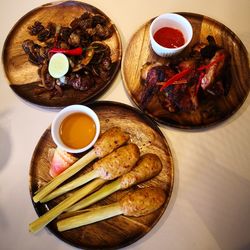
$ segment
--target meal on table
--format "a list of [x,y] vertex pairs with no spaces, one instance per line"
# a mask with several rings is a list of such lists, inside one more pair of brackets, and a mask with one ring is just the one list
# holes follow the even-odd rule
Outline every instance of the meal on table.
[[[70,191],[70,195],[66,195],[63,200],[40,217],[29,225],[29,230],[34,233],[45,227],[48,223],[57,218],[57,226],[59,231],[63,231],[82,226],[122,214],[137,217],[151,213],[160,208],[164,203],[166,199],[166,195],[164,190],[158,187],[153,187],[136,188],[135,191],[131,192],[120,200],[107,206],[90,207],[87,211],[79,210],[89,206],[119,190],[124,190],[157,176],[162,171],[162,163],[160,159],[156,154],[148,153],[141,154],[140,150],[137,145],[130,141],[130,136],[118,127],[112,127],[104,132],[98,139],[92,150],[91,150],[79,159],[71,159],[67,152],[60,152],[61,156],[58,155],[58,148],[55,149],[53,158],[57,157],[57,171],[54,170],[56,163],[52,159],[50,172],[53,178],[50,182],[40,187],[35,193],[33,197],[33,201],[43,203],[47,202]],[[74,178],[73,176],[97,158],[90,170]],[[61,160],[62,170],[58,170]],[[65,165],[65,159],[70,160]]]
[[176,57],[168,60],[166,64],[163,64],[159,62],[148,62],[142,66],[141,73],[141,82],[144,87],[140,102],[142,106],[145,110],[153,96],[157,96],[163,108],[170,112],[189,112],[197,109],[202,101],[204,99],[213,97],[216,98],[227,94],[230,86],[228,79],[229,67],[229,62],[230,54],[223,48],[218,46],[212,36],[208,36],[207,39],[208,43],[196,43],[187,57]]
[[38,71],[41,81],[38,86],[37,93],[41,93],[49,91],[51,97],[55,96],[63,96],[63,88],[73,88],[77,90],[85,91],[98,85],[103,85],[110,79],[112,66],[110,47],[104,41],[112,36],[114,32],[114,27],[107,18],[99,14],[93,14],[89,12],[84,12],[81,16],[72,20],[69,26],[62,26],[59,24],[49,22],[46,26],[39,21],[35,21],[33,25],[28,28],[28,32],[35,39],[28,39],[22,42],[23,49],[28,56],[29,61],[33,64],[38,66]]

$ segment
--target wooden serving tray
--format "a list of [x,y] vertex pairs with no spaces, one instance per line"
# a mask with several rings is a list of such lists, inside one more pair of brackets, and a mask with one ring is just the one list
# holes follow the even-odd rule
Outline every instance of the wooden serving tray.
[[[120,64],[122,55],[122,47],[119,33],[116,27],[108,16],[107,16],[100,10],[93,6],[82,2],[72,1],[64,1],[46,4],[31,11],[22,17],[15,25],[10,32],[4,44],[2,58],[6,75],[9,81],[10,86],[15,92],[18,95],[25,100],[38,105],[48,107],[62,107],[73,104],[86,103],[95,99],[105,91],[111,84],[120,68]],[[35,41],[33,36],[29,35],[27,28],[35,23],[35,21],[39,21],[45,25],[49,22],[53,22],[62,26],[68,26],[74,18],[79,17],[86,11],[96,14],[100,14],[104,16],[113,24],[114,32],[112,37],[103,41],[110,46],[112,63],[111,78],[104,84],[100,85],[100,84],[86,91],[81,91],[70,88],[64,89],[63,96],[55,96],[51,99],[48,92],[36,95],[36,92],[40,79],[37,72],[38,66],[34,65],[28,61],[28,56],[23,52],[22,43],[27,39],[31,39]]]
[[[91,104],[90,107],[96,112],[99,117],[101,125],[101,133],[114,126],[118,126],[130,134],[131,142],[137,144],[140,149],[141,155],[148,153],[154,153],[159,156],[163,164],[163,168],[160,174],[152,179],[132,188],[123,191],[119,191],[97,203],[97,205],[109,204],[118,200],[128,192],[140,187],[160,187],[166,191],[167,198],[163,207],[148,215],[136,218],[121,215],[110,219],[64,232],[58,232],[56,228],[56,220],[52,221],[47,227],[56,236],[66,242],[76,247],[92,249],[110,249],[122,247],[133,243],[146,234],[152,229],[163,214],[169,202],[172,191],[174,179],[174,166],[171,152],[168,144],[164,136],[154,122],[136,109],[121,103],[103,101]],[[55,148],[55,144],[52,140],[51,135],[50,128],[48,128],[41,137],[34,151],[30,167],[30,193],[32,197],[37,190],[51,180],[49,173],[50,164],[48,158],[48,152],[51,148]],[[65,196],[64,194],[63,197],[59,197],[45,204],[33,203],[36,212],[40,216],[61,201]],[[91,168],[91,164],[80,173],[86,172]]]
[[122,75],[125,88],[129,96],[133,103],[147,114],[158,122],[169,126],[187,129],[204,128],[220,123],[235,113],[240,107],[248,95],[250,88],[248,54],[246,49],[240,40],[231,30],[221,23],[208,17],[202,15],[190,13],[178,13],[189,20],[193,28],[193,38],[189,47],[178,56],[183,57],[188,53],[193,45],[198,42],[207,42],[206,37],[210,35],[214,36],[217,44],[227,50],[231,54],[230,69],[230,81],[231,86],[228,95],[218,98],[209,97],[200,101],[200,106],[196,111],[189,113],[172,113],[163,108],[155,95],[144,111],[141,106],[140,101],[143,87],[140,81],[141,71],[142,66],[147,62],[153,62],[157,61],[162,63],[166,63],[167,59],[157,56],[153,51],[150,44],[149,35],[149,28],[153,19],[148,21],[138,29],[132,37],[126,49],[122,62]]

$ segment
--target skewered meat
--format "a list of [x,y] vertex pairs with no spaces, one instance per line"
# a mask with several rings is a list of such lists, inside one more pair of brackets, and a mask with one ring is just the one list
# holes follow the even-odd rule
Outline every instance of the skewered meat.
[[96,162],[93,166],[94,171],[98,172],[98,177],[102,178],[106,180],[111,180],[126,173],[133,168],[139,158],[140,154],[139,148],[134,144],[131,143],[116,150],[110,154]]
[[154,154],[149,153],[142,156],[135,167],[129,172],[123,175],[118,179],[106,185],[100,189],[74,205],[68,210],[69,212],[74,211],[85,208],[104,198],[117,191],[121,189],[123,190],[133,186],[134,185],[141,183],[154,177],[159,174],[162,169],[162,165],[160,160],[158,156]]
[[143,188],[130,193],[126,196],[120,201],[122,212],[124,215],[137,217],[145,215],[150,213],[156,210],[160,207],[162,206],[165,201],[166,197],[165,193],[162,189],[158,188]]
[[157,175],[158,175],[162,168],[162,164],[161,161],[158,156],[154,154],[149,153],[144,155],[143,155],[137,164],[137,166],[129,172],[121,177],[120,182],[121,189],[125,189],[149,179]]
[[81,213],[81,214],[64,219],[60,220],[57,225],[59,231],[64,231],[86,225],[93,223],[116,216],[122,214],[128,216],[132,216],[137,217],[149,214],[160,208],[164,203],[166,199],[166,195],[163,189],[157,188],[142,188],[130,193],[124,197],[118,202],[110,205],[104,206],[99,207],[89,211]]
[[115,127],[108,130],[98,138],[93,150],[90,151],[71,166],[67,170],[63,172],[46,185],[39,189],[33,197],[33,201],[36,202],[40,201],[42,199],[66,180],[78,172],[91,162],[97,158],[105,156],[127,142],[129,138],[127,134],[123,134],[122,130]]
[[139,159],[140,153],[138,147],[134,144],[129,144],[120,148],[119,148],[105,157],[96,162],[93,166],[93,170],[76,178],[70,182],[60,187],[56,190],[44,198],[41,202],[46,202],[74,189],[87,183],[94,179],[99,178],[106,180],[111,180],[116,178],[130,171],[134,166]]
[[[70,196],[54,207],[29,225],[30,232],[37,232],[45,226],[51,221],[75,203],[87,195],[95,189],[100,185],[104,183],[104,180],[97,179],[92,182],[76,191]],[[34,202],[40,201],[41,200],[58,186],[64,181],[72,176],[97,157],[94,150],[92,150],[84,156],[75,163],[69,168],[61,174],[51,181],[47,185],[37,192],[33,198]],[[128,166],[128,162],[126,160],[130,161],[131,166],[135,164],[139,157],[139,150],[137,146],[133,144],[130,144],[125,147],[129,150],[130,154],[127,154],[128,159],[123,158],[124,164],[123,162],[124,172],[122,171],[119,173],[121,174],[133,168]],[[113,154],[114,158],[110,157],[113,162],[121,163],[121,159],[118,161],[116,156],[120,155],[122,157],[121,151],[124,150],[124,146],[118,153]],[[105,173],[101,172],[100,173],[97,167],[92,173],[103,174],[109,178],[110,176]],[[108,129],[105,133],[105,137],[108,141],[110,135]],[[114,143],[114,147],[119,147],[118,143],[124,143],[124,141],[118,140],[118,142]],[[113,150],[109,147],[108,151],[103,152],[104,154],[109,152]],[[114,175],[115,179],[116,174],[120,172],[115,170]],[[115,135],[112,132],[111,135]],[[113,141],[116,139],[110,139]],[[110,166],[108,164],[108,169]]]
[[103,134],[101,136],[97,141],[94,146],[94,151],[98,158],[101,158],[107,155],[120,146],[126,143],[129,139],[129,135],[123,131],[118,127],[112,127]]

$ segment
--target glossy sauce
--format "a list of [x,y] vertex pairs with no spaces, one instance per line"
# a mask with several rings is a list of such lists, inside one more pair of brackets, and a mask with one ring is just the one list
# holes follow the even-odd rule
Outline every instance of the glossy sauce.
[[180,30],[168,27],[164,27],[160,29],[154,34],[154,38],[157,43],[164,47],[169,48],[177,48],[182,46],[185,42],[184,37],[181,31]]
[[71,148],[76,149],[82,148],[88,145],[94,138],[96,131],[95,123],[94,122],[92,118],[87,115],[83,113],[78,112],[70,115],[65,118],[62,122],[60,126],[60,136],[62,140],[65,145]]

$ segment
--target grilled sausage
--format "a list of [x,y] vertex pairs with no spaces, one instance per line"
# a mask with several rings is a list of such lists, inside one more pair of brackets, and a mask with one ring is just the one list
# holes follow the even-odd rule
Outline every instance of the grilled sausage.
[[154,177],[155,176],[160,173],[162,169],[162,165],[161,161],[158,156],[154,154],[149,153],[144,155],[143,155],[139,161],[138,161],[137,165],[133,170],[122,176],[121,175],[120,181],[121,179],[120,183],[121,189],[125,189],[142,182]]
[[166,197],[165,191],[159,188],[141,188],[143,189],[139,189],[134,192],[130,193],[118,202],[120,203],[122,212],[124,215],[137,217],[145,215],[150,213],[156,210],[162,206],[164,204]]
[[113,151],[115,149],[126,143],[129,139],[129,135],[121,130],[120,128],[116,127],[112,127],[112,128],[106,131],[97,141],[94,146],[95,153],[99,159],[107,155]]
[[107,180],[111,180],[126,173],[132,169],[134,167],[140,156],[140,152],[138,146],[132,143],[125,146],[119,148],[105,157],[96,162],[93,166],[94,170],[98,172],[98,176],[103,179]]

